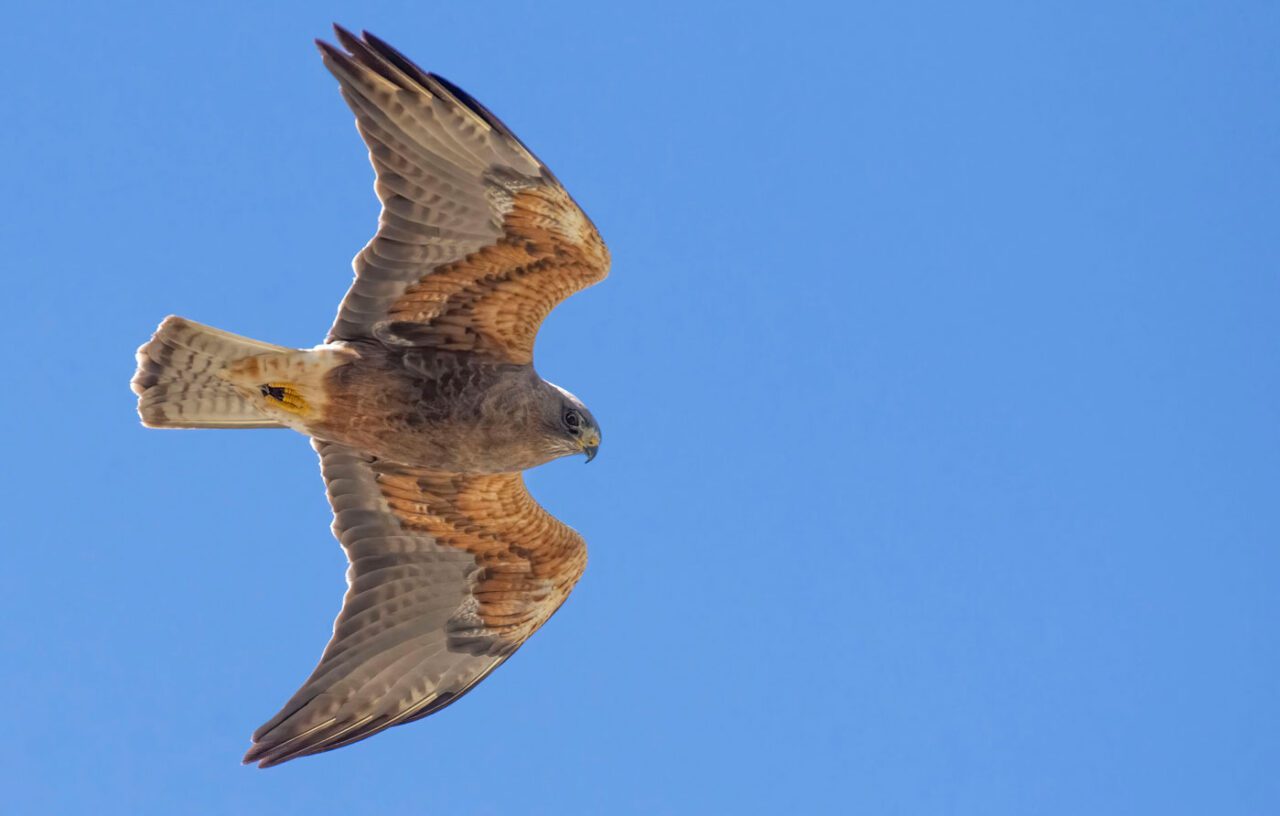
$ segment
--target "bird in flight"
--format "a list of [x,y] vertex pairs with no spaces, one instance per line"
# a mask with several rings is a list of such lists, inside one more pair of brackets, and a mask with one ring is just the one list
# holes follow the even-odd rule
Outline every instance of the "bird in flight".
[[322,345],[304,351],[266,344],[171,315],[139,350],[132,385],[143,425],[155,428],[291,428],[312,437],[334,515],[332,529],[349,558],[348,589],[331,638],[315,670],[282,709],[256,731],[244,761],[265,767],[340,747],[433,713],[461,697],[514,653],[561,605],[584,570],[587,550],[580,535],[542,509],[525,490],[521,471],[566,455],[595,455],[602,435],[594,417],[573,394],[538,377],[531,362],[537,327],[558,302],[607,276],[610,255],[593,224],[552,174],[501,121],[463,90],[415,64],[368,31],[359,37],[335,25],[337,46],[317,40],[324,64],[335,77],[369,151],[382,208],[376,234],[354,259],[355,278]]

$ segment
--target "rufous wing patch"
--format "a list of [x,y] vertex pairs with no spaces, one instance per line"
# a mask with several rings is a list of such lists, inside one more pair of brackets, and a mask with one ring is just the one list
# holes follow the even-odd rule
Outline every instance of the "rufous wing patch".
[[472,553],[481,569],[473,594],[477,602],[477,612],[486,629],[506,642],[517,643],[531,635],[561,604],[585,568],[586,550],[581,536],[546,512],[526,491],[521,474],[458,474],[437,472],[378,463],[378,484],[388,507],[406,529],[425,532],[441,544]]
[[536,333],[546,315],[566,297],[606,277],[610,256],[594,227],[561,186],[545,183],[517,192],[503,221],[503,236],[498,242],[433,271],[408,288],[392,305],[386,318],[390,323],[420,324],[410,329],[414,342],[452,350],[472,351],[523,364],[531,362]]

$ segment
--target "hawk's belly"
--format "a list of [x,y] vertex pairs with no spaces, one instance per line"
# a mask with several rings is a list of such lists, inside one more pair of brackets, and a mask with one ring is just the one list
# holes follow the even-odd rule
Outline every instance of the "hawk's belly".
[[380,351],[373,355],[365,354],[331,371],[325,379],[325,413],[307,429],[315,437],[343,444],[382,459],[440,471],[482,473],[511,472],[527,469],[554,458],[539,441],[531,382],[493,365],[467,365],[465,360]]

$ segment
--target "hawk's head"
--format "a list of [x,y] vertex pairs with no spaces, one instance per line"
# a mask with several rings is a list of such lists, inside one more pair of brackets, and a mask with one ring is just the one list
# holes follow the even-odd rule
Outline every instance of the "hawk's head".
[[593,415],[577,397],[561,387],[550,384],[554,390],[553,398],[548,404],[544,417],[544,425],[549,436],[549,440],[557,456],[572,455],[584,452],[589,463],[596,455],[601,439],[601,431]]

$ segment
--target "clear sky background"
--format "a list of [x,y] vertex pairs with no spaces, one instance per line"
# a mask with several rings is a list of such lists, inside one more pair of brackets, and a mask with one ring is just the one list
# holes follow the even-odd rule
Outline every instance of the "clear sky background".
[[[5,814],[697,814],[1272,814],[1280,812],[1280,96],[1280,8],[1274,2],[753,4],[441,3],[24,3],[7,10],[0,230],[5,250],[5,576],[0,603],[0,770]],[[292,432],[158,432],[139,427],[129,386],[134,350],[170,312],[273,342],[309,347],[322,338],[377,214],[370,168],[348,112],[311,43],[334,20],[376,32],[487,103],[553,168],[599,226],[614,255],[612,277],[556,310],[537,343],[539,372],[582,396],[606,430],[599,459],[556,462],[530,475],[535,496],[589,539],[592,564],[569,602],[518,655],[456,707],[346,749],[264,771],[238,765],[251,733],[296,689],[319,657],[345,584],[314,453]]]

